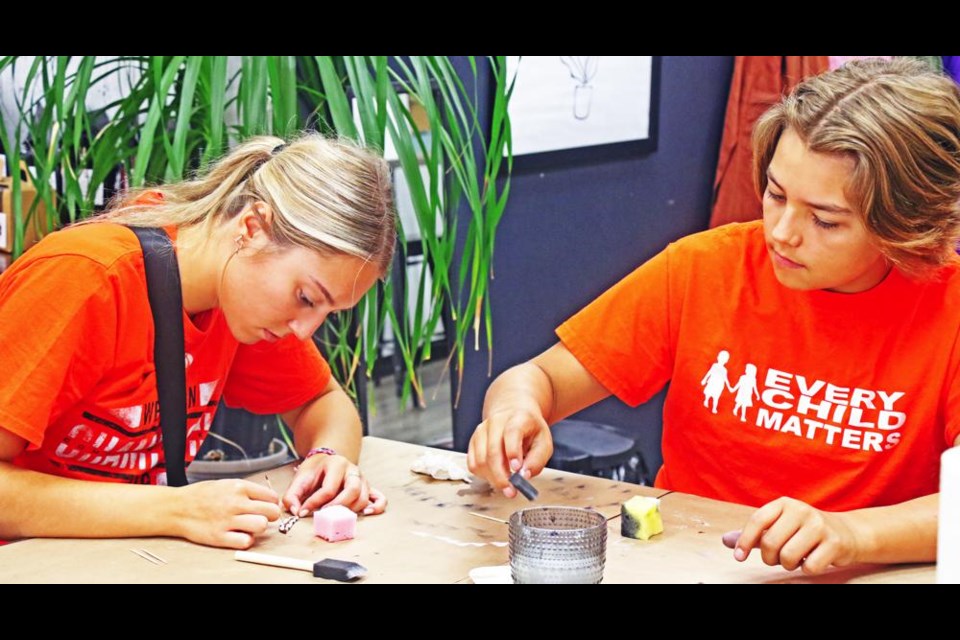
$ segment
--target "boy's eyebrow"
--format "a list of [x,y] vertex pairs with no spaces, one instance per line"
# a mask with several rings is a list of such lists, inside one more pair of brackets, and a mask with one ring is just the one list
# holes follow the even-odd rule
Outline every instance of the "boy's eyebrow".
[[[830,204],[826,204],[807,202],[803,203],[812,208],[833,213],[842,214],[848,214],[852,213],[850,209],[836,205]],[[767,178],[777,186],[781,191],[786,191],[775,178],[768,167],[767,174]]]

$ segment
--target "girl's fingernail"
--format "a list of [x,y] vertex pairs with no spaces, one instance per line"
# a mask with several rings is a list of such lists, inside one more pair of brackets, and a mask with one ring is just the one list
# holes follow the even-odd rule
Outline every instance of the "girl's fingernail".
[[374,511],[373,507],[366,507],[363,511],[364,515],[369,515],[373,513]]
[[511,487],[505,487],[502,491],[504,496],[508,498],[514,497],[513,496]]
[[520,469],[521,464],[519,460],[517,459],[511,459],[509,463],[509,465],[511,472],[515,472]]
[[306,509],[302,509],[300,512],[299,516],[302,517],[306,517],[309,513],[310,512]]
[[521,470],[521,474],[524,478],[529,479],[530,479],[532,474],[530,470],[526,468],[525,468]]
[[745,559],[746,555],[745,551],[739,547],[735,550],[734,554],[735,558],[739,561],[743,561]]

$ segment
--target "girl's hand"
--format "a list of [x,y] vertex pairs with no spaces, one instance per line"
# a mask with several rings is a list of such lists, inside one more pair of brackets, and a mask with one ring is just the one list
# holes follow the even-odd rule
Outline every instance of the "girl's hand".
[[239,549],[246,549],[252,546],[256,535],[265,532],[269,523],[280,517],[279,496],[272,490],[255,483],[238,479],[226,479],[195,483],[176,490],[175,519],[178,535],[191,541],[212,546]]
[[283,498],[283,503],[291,513],[303,517],[324,506],[340,504],[365,515],[379,514],[385,510],[387,501],[384,495],[376,489],[371,487],[360,471],[359,467],[343,456],[319,454],[311,456],[300,465],[290,486]]

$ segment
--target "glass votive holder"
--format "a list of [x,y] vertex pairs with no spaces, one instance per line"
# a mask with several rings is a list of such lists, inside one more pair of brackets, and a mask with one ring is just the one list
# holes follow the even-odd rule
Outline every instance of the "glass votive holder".
[[558,506],[525,508],[512,514],[509,520],[509,556],[513,583],[596,584],[602,581],[605,562],[607,533],[606,519],[598,512],[586,508]]

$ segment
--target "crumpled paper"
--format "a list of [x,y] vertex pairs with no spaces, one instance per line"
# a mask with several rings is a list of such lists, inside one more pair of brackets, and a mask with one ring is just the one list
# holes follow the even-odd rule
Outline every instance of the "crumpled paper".
[[443,454],[427,452],[423,454],[412,463],[411,470],[415,472],[428,475],[436,479],[470,482],[468,470],[457,460]]

